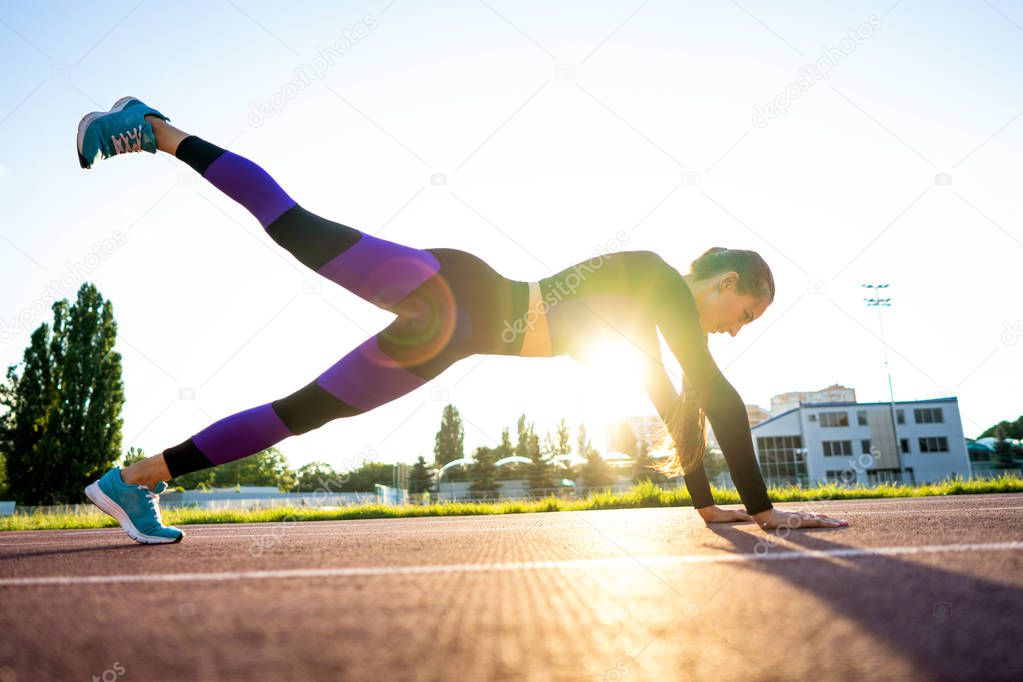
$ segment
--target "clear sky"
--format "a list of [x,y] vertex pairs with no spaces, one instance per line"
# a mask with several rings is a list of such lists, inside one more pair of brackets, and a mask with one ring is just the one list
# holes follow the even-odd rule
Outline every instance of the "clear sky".
[[[226,415],[284,396],[305,384],[394,317],[307,270],[268,238],[250,215],[170,156],[130,155],[80,170],[73,141],[80,116],[130,94],[161,110],[174,124],[262,164],[295,199],[318,214],[416,247],[456,247],[476,253],[510,278],[537,279],[601,251],[623,231],[630,249],[654,249],[683,272],[704,249],[715,245],[758,250],[769,262],[777,280],[777,301],[735,338],[711,334],[711,351],[746,402],[768,406],[771,394],[845,383],[864,401],[888,400],[876,309],[865,306],[865,282],[889,282],[893,306],[883,310],[896,400],[958,395],[967,436],[1023,411],[1017,385],[1023,366],[1023,192],[1023,102],[1018,67],[1023,61],[1023,7],[1017,2],[669,2],[665,0],[555,3],[500,0],[270,3],[245,0],[175,2],[0,3],[0,273],[0,360],[15,363],[55,298],[71,297],[85,278],[115,305],[126,388],[124,442],[155,454]],[[639,385],[619,370],[611,382],[568,358],[475,357],[457,363],[430,384],[364,416],[337,421],[279,445],[295,466],[319,458],[344,469],[363,455],[394,462],[428,456],[444,403],[453,401],[466,419],[466,450],[495,441],[523,410],[544,430],[562,416],[596,425],[616,414],[654,413]]]

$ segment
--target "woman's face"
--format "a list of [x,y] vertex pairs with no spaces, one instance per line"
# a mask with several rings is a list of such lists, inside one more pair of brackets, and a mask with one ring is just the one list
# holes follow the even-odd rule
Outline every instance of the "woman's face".
[[705,333],[727,333],[734,337],[744,325],[760,317],[770,304],[764,299],[755,299],[752,295],[740,293],[738,289],[738,274],[733,271],[717,274],[708,280],[700,312],[700,323]]

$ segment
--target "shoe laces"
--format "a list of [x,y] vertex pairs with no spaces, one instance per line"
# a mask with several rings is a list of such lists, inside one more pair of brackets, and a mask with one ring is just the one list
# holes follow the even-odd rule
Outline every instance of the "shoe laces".
[[143,126],[139,125],[126,131],[116,134],[111,134],[111,139],[116,154],[128,152],[138,152],[142,151]]
[[159,494],[151,490],[143,485],[139,484],[138,487],[145,492],[148,501],[154,512],[157,522],[161,525],[163,525],[160,506],[159,505]]

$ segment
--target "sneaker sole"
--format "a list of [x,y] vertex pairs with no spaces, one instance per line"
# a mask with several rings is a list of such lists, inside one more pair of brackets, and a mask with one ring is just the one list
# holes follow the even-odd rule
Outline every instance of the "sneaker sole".
[[167,538],[149,535],[142,533],[136,528],[123,508],[106,495],[99,486],[97,481],[85,487],[85,495],[100,509],[115,519],[130,537],[141,544],[168,544],[180,542],[184,535],[183,531],[177,538]]
[[127,96],[121,98],[114,103],[110,110],[102,112],[95,111],[88,114],[82,118],[78,126],[77,139],[77,147],[81,168],[91,168],[92,164],[90,164],[83,154],[83,144],[85,135],[89,125],[98,118],[108,114],[120,111],[131,101],[138,99],[133,96]]

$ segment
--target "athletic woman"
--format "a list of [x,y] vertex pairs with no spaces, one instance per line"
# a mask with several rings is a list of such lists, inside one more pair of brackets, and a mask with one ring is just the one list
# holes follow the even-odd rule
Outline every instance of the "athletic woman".
[[[610,333],[627,339],[641,351],[644,385],[665,425],[677,453],[665,469],[670,475],[682,474],[697,510],[706,523],[755,520],[762,528],[847,525],[844,521],[801,512],[774,510],[756,461],[746,409],[738,393],[721,374],[707,348],[707,333],[735,333],[761,315],[774,298],[774,279],[762,257],[751,251],[711,248],[692,263],[691,273],[683,276],[653,251],[620,251],[584,261],[538,281],[509,280],[471,253],[451,248],[418,249],[385,240],[315,215],[292,199],[260,165],[170,125],[169,118],[135,98],[125,96],[107,112],[94,112],[81,119],[77,142],[80,166],[90,169],[97,161],[124,153],[161,151],[175,156],[253,214],[271,238],[309,268],[396,316],[390,324],[357,346],[313,380],[284,397],[220,419],[177,445],[122,469],[115,466],[86,488],[87,496],[140,543],[179,542],[185,533],[162,522],[158,495],[167,488],[167,479],[255,454],[288,437],[313,430],[334,419],[362,414],[420,387],[459,360],[475,354],[545,357],[566,355],[580,360],[595,338]],[[715,505],[701,461],[706,446],[704,418],[711,422],[745,510],[726,510]],[[684,383],[681,397],[661,364],[657,327],[683,369]]]

